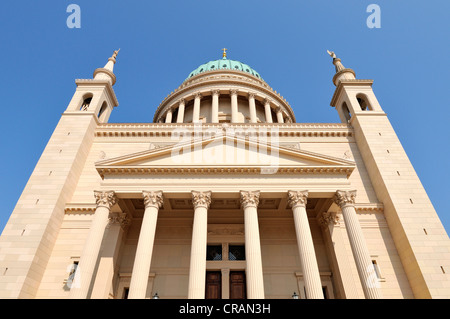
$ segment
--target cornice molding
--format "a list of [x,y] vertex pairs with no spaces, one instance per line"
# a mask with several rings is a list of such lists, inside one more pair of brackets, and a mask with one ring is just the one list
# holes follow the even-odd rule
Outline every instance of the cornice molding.
[[75,82],[77,86],[90,86],[95,85],[106,86],[106,89],[108,93],[112,99],[114,103],[114,107],[118,106],[120,104],[119,103],[116,96],[112,86],[110,82],[106,80],[90,79],[76,79]]
[[107,175],[117,175],[154,174],[209,174],[269,174],[329,174],[327,175],[333,174],[350,176],[354,169],[354,166],[342,167],[330,167],[332,168],[313,166],[288,166],[290,167],[283,166],[279,167],[275,166],[271,167],[251,166],[223,166],[219,167],[209,166],[202,166],[190,166],[176,167],[172,166],[158,167],[141,167],[137,166],[133,167],[128,166],[126,167],[100,166],[96,167],[98,172],[102,178]]
[[[265,123],[227,123],[229,129],[251,129],[260,130],[260,134],[266,134],[267,136],[306,137],[353,137],[353,129],[349,124],[333,123]],[[171,137],[174,132],[179,133],[179,129],[186,129],[186,131],[190,131],[193,136],[198,130],[198,124],[190,123],[104,123],[98,125],[95,134],[96,137]],[[202,128],[201,132],[203,136],[211,136],[211,129],[223,130],[223,124],[206,123],[208,124],[202,124]]]
[[344,86],[356,86],[367,85],[372,86],[372,85],[374,81],[369,79],[354,79],[350,80],[341,80],[337,86],[334,93],[331,101],[330,104],[332,107],[336,107],[337,100],[340,95],[341,95],[341,91],[343,90]]

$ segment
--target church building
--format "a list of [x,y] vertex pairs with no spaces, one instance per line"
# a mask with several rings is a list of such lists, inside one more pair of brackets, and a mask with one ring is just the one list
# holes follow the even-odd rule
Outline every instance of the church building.
[[104,67],[95,70],[92,79],[77,79],[75,92],[47,144],[0,237],[0,299],[292,299],[375,299],[450,298],[450,240],[372,87],[373,80],[357,78],[354,70],[344,67],[340,59],[331,51],[330,78],[336,87],[329,106],[319,105],[326,112],[336,112],[336,123],[299,123],[288,101],[265,81],[264,76],[245,63],[230,59],[224,48],[222,57],[197,66],[158,106],[152,119],[142,123],[108,123],[109,116],[119,104],[113,88],[117,79],[114,72],[118,51],[113,54]]

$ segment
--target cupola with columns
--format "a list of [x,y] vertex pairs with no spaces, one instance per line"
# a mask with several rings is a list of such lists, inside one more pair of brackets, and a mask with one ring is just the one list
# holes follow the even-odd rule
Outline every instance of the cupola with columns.
[[222,59],[209,62],[201,65],[190,73],[187,79],[164,99],[156,110],[154,117],[154,123],[291,123],[295,122],[295,115],[287,101],[264,81],[259,73],[246,64],[227,58],[226,49],[223,49]]

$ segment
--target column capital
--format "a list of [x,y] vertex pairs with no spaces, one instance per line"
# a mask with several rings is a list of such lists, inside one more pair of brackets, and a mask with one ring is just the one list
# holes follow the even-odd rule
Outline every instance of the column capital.
[[270,105],[272,102],[273,101],[269,98],[268,97],[264,98],[264,104],[266,105]]
[[254,92],[248,92],[248,95],[249,99],[254,99],[256,95],[256,93]]
[[178,101],[178,104],[184,104],[185,103],[185,99],[184,98],[180,98]]
[[307,202],[308,192],[307,190],[299,191],[294,191],[290,190],[292,191],[288,191],[288,202],[291,208],[293,208],[297,206],[302,206],[306,207]]
[[198,99],[196,98],[201,99],[202,98],[202,94],[199,92],[195,92],[194,95],[195,98]]
[[145,208],[151,207],[155,207],[158,209],[162,207],[163,201],[163,192],[161,191],[143,191],[142,193],[144,200]]
[[347,191],[337,190],[334,196],[333,201],[342,208],[342,207],[349,206],[354,206],[355,202],[356,192],[356,190]]
[[107,209],[111,209],[112,205],[113,207],[117,200],[117,198],[114,191],[94,191],[94,196],[96,201],[97,207],[106,207]]
[[211,89],[211,94],[214,96],[215,95],[219,96],[220,94],[220,90],[218,89]]
[[208,209],[211,203],[211,191],[204,191],[206,192],[198,191],[191,191],[192,195],[192,199],[194,207],[194,208],[201,207],[205,207]]
[[244,209],[248,207],[257,207],[259,203],[260,191],[242,191],[241,189],[240,194],[240,198],[241,204],[244,208]]
[[239,91],[238,89],[230,89],[230,93],[233,97],[233,95],[237,95]]
[[322,212],[317,218],[317,219],[319,223],[322,227],[327,227],[330,225],[334,225],[338,224],[339,220],[339,216],[334,212]]

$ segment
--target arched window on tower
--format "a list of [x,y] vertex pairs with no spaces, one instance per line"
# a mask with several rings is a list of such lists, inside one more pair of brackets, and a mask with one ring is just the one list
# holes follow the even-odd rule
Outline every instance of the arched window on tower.
[[368,110],[372,110],[372,108],[368,102],[367,96],[363,94],[359,94],[356,96],[359,106],[360,104],[361,110],[365,111]]
[[343,102],[342,107],[342,111],[344,116],[347,121],[348,122],[351,118],[351,114],[346,103],[347,102]]
[[89,107],[92,100],[92,96],[86,96],[83,100],[83,102],[80,109],[82,111],[87,111]]
[[103,121],[103,115],[104,115],[107,108],[107,104],[106,101],[104,102],[103,103],[98,114],[98,119],[101,121]]

